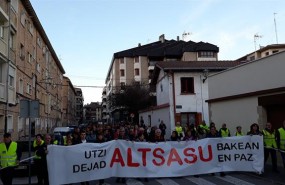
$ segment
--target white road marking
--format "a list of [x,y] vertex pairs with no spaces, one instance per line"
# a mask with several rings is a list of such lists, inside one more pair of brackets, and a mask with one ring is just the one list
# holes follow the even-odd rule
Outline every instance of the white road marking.
[[161,179],[156,179],[156,181],[163,185],[179,185],[179,184],[172,180],[168,178],[165,178]]
[[252,183],[250,183],[246,181],[242,180],[232,176],[227,175],[223,177],[216,177],[224,181],[237,185],[255,185]]
[[184,178],[198,185],[216,185],[216,184],[204,179],[200,177],[196,178],[197,177],[186,177],[188,178]]
[[[132,179],[127,179],[126,184],[129,185],[145,185],[143,183],[135,179],[131,178]],[[143,178],[142,177],[142,179],[143,179]]]

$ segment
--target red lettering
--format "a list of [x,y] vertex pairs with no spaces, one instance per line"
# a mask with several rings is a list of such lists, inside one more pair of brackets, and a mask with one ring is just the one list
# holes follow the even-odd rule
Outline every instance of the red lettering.
[[208,145],[208,150],[209,156],[206,160],[206,158],[204,158],[203,154],[203,150],[201,146],[198,147],[199,155],[200,155],[200,159],[205,162],[207,162],[213,159],[212,149],[211,145]]
[[111,160],[110,167],[113,167],[113,164],[116,163],[120,163],[122,167],[123,166],[124,167],[125,165],[121,152],[119,148],[115,148],[113,155]]
[[132,160],[132,152],[131,148],[128,148],[127,151],[127,165],[130,167],[138,167],[139,165],[139,163],[134,163]]
[[177,152],[175,148],[172,148],[169,155],[167,163],[168,166],[170,166],[172,162],[178,162],[181,166],[182,164],[182,160]]
[[154,148],[153,155],[156,159],[157,158],[161,159],[161,162],[160,163],[158,162],[154,159],[152,161],[154,165],[158,166],[162,166],[165,162],[165,160],[163,156],[158,154],[157,152],[160,152],[162,155],[164,152],[164,150],[160,148],[156,148],[155,150]]
[[151,151],[151,149],[149,148],[140,148],[139,147],[138,152],[142,152],[142,160],[143,166],[146,166],[146,153]]
[[[184,161],[189,164],[194,163],[197,161],[197,155],[193,154],[195,151],[195,149],[193,148],[185,148],[183,152],[185,156],[190,157],[192,157],[192,160],[188,160],[187,158],[184,158]],[[192,153],[188,153],[188,151],[190,152],[194,152]]]

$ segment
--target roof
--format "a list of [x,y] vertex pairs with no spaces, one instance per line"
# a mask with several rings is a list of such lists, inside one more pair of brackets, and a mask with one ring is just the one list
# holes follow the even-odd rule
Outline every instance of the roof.
[[140,46],[114,53],[110,64],[105,82],[106,83],[110,74],[113,64],[116,58],[130,57],[145,56],[149,57],[149,59],[154,60],[158,60],[165,57],[175,58],[180,60],[183,55],[184,52],[189,52],[208,51],[219,52],[219,48],[215,45],[209,43],[201,42],[195,43],[197,42],[190,41],[186,42],[181,40],[177,41],[178,40],[164,40],[164,42],[159,41],[144,45]]
[[272,45],[268,45],[264,47],[261,47],[260,49],[253,52],[247,54],[235,60],[240,61],[246,60],[248,56],[254,54],[256,52],[263,52],[269,49],[280,49],[285,48],[285,44],[270,44]]
[[210,71],[214,71],[216,72],[224,70],[238,65],[242,63],[236,61],[228,60],[224,60],[222,61],[173,61],[161,62],[161,61],[156,63],[152,78],[152,82],[156,82],[157,79],[160,71],[162,70],[166,72],[201,72],[205,70],[206,69]]
[[185,52],[189,52],[208,51],[219,52],[219,48],[215,45],[209,43],[201,42],[196,43],[192,41],[184,42],[186,41],[178,40],[180,41],[172,40],[166,40],[163,42],[159,41],[155,42],[145,45],[136,47],[118,52],[114,53],[114,58],[131,57],[140,56],[157,57],[174,56],[178,57],[182,57],[183,53]]

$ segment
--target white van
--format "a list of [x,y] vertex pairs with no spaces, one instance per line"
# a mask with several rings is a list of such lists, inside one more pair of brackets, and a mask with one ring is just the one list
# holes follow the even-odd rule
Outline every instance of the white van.
[[53,131],[54,138],[57,140],[59,145],[63,145],[64,144],[63,140],[63,137],[67,135],[67,133],[73,132],[71,131],[73,130],[69,127],[55,127]]
[[70,132],[73,130],[69,127],[55,127],[53,131],[54,135],[56,133],[60,133],[64,135],[66,135],[66,133]]

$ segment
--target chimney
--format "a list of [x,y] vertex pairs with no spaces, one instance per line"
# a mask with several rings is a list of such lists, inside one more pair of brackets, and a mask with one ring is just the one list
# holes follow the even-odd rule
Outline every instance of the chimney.
[[138,47],[142,46],[141,45],[141,43],[138,43]]
[[177,37],[177,41],[181,40],[180,39],[178,35]]
[[165,42],[165,35],[163,34],[159,36],[159,42],[160,40],[162,44],[163,43]]

